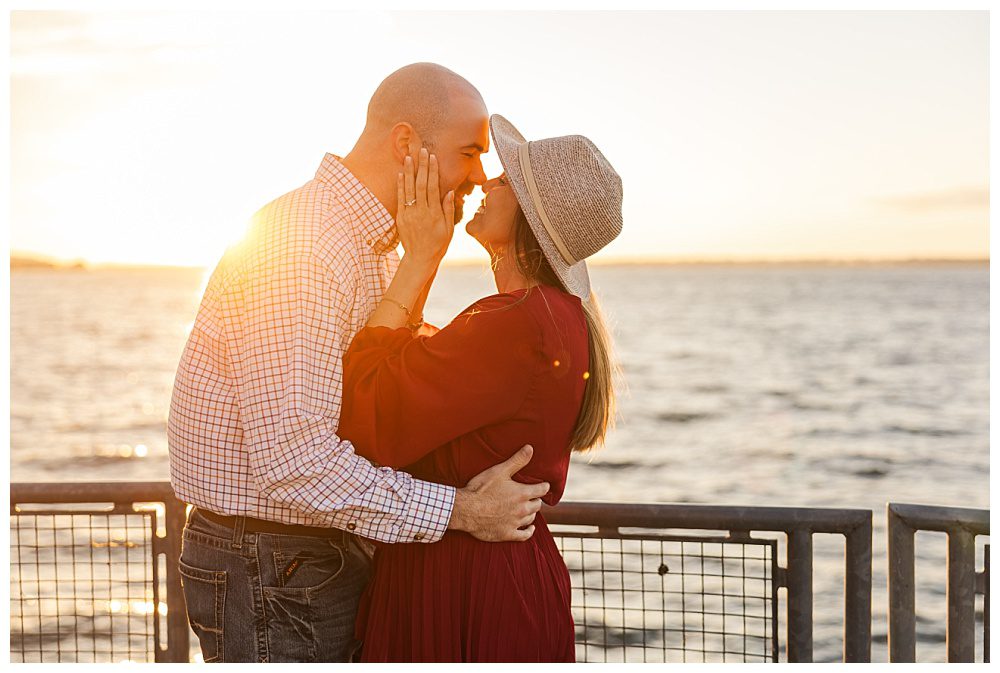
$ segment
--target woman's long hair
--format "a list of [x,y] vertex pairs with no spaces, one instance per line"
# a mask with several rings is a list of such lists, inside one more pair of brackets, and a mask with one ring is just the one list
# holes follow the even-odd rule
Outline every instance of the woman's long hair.
[[[613,362],[612,343],[606,323],[595,294],[591,292],[589,299],[582,302],[589,338],[589,370],[585,375],[586,383],[582,405],[570,443],[571,451],[585,451],[603,444],[608,428],[613,427],[615,415],[615,378],[620,374],[617,365]],[[545,257],[522,211],[519,208],[515,223],[513,259],[519,272],[529,281],[558,288],[564,287]]]

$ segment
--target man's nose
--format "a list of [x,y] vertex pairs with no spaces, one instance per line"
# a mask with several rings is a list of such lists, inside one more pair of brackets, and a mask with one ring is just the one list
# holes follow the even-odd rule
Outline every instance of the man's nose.
[[477,185],[483,186],[485,189],[485,183],[488,183],[487,177],[483,168],[481,160],[477,160],[475,167],[468,177],[469,181]]

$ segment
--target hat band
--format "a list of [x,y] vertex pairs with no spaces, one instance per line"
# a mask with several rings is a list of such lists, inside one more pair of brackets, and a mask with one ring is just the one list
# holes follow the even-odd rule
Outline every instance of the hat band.
[[559,234],[551,224],[543,207],[541,198],[532,174],[528,148],[530,142],[523,142],[518,148],[520,163],[529,194],[545,229],[566,263],[571,267],[578,262],[568,250]]

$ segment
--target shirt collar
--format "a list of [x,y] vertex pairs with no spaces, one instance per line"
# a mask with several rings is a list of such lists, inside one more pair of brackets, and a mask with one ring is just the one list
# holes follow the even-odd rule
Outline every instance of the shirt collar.
[[354,230],[359,236],[376,254],[383,255],[396,248],[399,242],[393,217],[384,206],[366,186],[343,165],[341,157],[327,153],[316,173],[315,179],[325,184],[333,191],[335,196],[352,213]]

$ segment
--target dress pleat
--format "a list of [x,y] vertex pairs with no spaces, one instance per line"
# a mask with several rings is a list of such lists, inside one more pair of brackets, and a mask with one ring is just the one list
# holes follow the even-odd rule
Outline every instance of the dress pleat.
[[569,601],[569,576],[545,523],[538,519],[533,540],[526,543],[484,543],[462,533],[450,533],[435,545],[387,545],[377,548],[373,579],[362,598],[358,636],[364,639],[363,660],[375,662],[515,662],[574,661],[574,628]]

